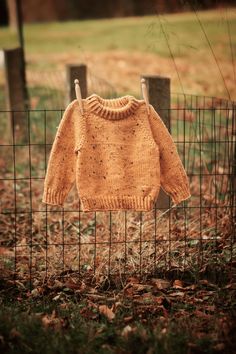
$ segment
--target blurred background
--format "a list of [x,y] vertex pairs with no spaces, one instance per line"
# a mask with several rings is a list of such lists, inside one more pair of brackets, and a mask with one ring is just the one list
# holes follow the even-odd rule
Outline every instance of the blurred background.
[[[0,8],[0,108],[6,108],[6,98],[4,52],[20,46],[24,47],[25,76],[31,108],[64,108],[68,101],[66,71],[66,65],[84,63],[87,68],[88,94],[95,92],[106,97],[122,95],[127,93],[140,96],[140,75],[145,74],[163,75],[171,78],[172,92],[177,92],[208,96],[216,96],[232,100],[236,98],[235,54],[236,42],[236,20],[235,1],[206,0],[202,1],[172,0],[117,0],[113,1],[75,0],[43,0],[1,0]],[[22,26],[19,22],[19,7]]]
[[[236,80],[235,61],[236,39],[236,12],[235,1],[211,0],[79,0],[0,0],[0,278],[0,301],[4,310],[0,316],[0,352],[5,353],[75,353],[79,350],[83,353],[171,353],[235,353],[234,301],[235,234],[236,144]],[[148,213],[134,212],[82,213],[76,189],[72,189],[64,207],[46,206],[42,203],[44,180],[51,147],[65,108],[74,93],[74,78],[79,77],[84,96],[96,93],[105,98],[129,94],[140,97],[140,76],[146,76],[150,102],[170,129],[190,182],[191,198],[175,208],[170,207],[168,196],[162,195],[155,209]],[[40,313],[48,312],[47,301],[55,309],[47,323],[60,336],[51,340],[44,328],[41,335],[38,327],[32,323],[34,310],[38,321]],[[100,314],[94,316],[97,305],[104,303],[117,310],[116,328],[100,321]],[[122,327],[127,324],[133,330],[127,340],[131,349],[127,351],[121,347],[115,350]],[[109,280],[110,274],[122,284],[122,292],[115,293],[115,283]],[[148,330],[139,336],[134,327],[139,323],[146,324]],[[123,288],[123,275],[130,277],[129,284]],[[145,285],[149,276],[155,276],[155,282]],[[81,315],[89,327],[81,327]],[[61,310],[66,310],[64,318],[58,317]],[[89,300],[83,305],[84,295]],[[76,307],[70,307],[74,300]]]
[[[22,9],[24,21],[27,23],[53,21],[59,21],[98,18],[103,18],[151,15],[156,14],[156,12],[163,13],[174,13],[186,11],[190,11],[193,6],[197,6],[199,9],[204,10],[212,8],[218,8],[232,5],[236,5],[234,0],[203,0],[199,1],[169,0],[117,0],[113,1],[107,0],[98,1],[94,0],[59,0],[55,2],[54,0],[47,0],[43,1],[37,0],[24,0],[22,3]],[[14,14],[14,0],[2,0],[0,6],[1,12],[1,16],[0,20],[2,25],[10,24],[14,26],[16,20]]]

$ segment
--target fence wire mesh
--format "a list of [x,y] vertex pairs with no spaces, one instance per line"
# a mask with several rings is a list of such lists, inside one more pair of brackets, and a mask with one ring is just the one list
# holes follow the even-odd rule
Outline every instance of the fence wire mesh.
[[[102,277],[117,276],[122,279],[135,273],[143,276],[174,271],[187,271],[195,276],[206,269],[213,269],[217,273],[223,266],[231,273],[235,250],[234,233],[235,199],[234,195],[235,179],[235,103],[214,98],[189,95],[172,94],[172,108],[168,111],[171,121],[171,132],[190,180],[192,198],[175,207],[168,210],[157,208],[149,212],[119,211],[101,212],[82,212],[75,188],[71,191],[63,208],[45,205],[41,202],[43,190],[43,185],[49,154],[63,110],[30,110],[26,112],[15,112],[0,111],[1,130],[0,147],[0,164],[1,168],[0,185],[0,227],[1,233],[0,256],[0,266],[2,277],[18,280],[27,279],[30,287],[37,283],[53,277],[65,277],[72,273],[82,276]],[[26,129],[23,137],[20,127],[15,124],[19,113]],[[9,130],[9,119],[12,119],[13,130]]]
[[[28,69],[26,73],[27,75],[27,84],[30,103],[30,108],[33,110],[43,107],[47,107],[47,109],[60,109],[69,103],[67,98],[68,94],[68,84],[65,69],[61,70],[30,70]],[[88,95],[96,92],[103,97],[111,97],[118,96],[115,87],[94,72],[89,69],[87,71],[87,81]],[[0,67],[0,110],[6,109],[7,93],[4,84],[4,77],[3,72]]]

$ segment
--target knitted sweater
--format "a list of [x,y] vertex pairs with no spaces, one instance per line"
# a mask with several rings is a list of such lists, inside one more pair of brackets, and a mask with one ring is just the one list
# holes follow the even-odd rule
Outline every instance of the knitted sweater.
[[144,101],[129,95],[114,99],[104,99],[94,94],[83,100],[84,115],[80,114],[79,103],[75,100],[68,105],[60,122],[50,155],[44,186],[43,203],[55,205],[62,205],[75,182],[83,211],[114,210],[131,210],[147,211],[153,208],[161,186],[172,199],[175,204],[187,199],[191,196],[187,177],[173,140],[166,127],[157,113],[151,105],[149,115]]

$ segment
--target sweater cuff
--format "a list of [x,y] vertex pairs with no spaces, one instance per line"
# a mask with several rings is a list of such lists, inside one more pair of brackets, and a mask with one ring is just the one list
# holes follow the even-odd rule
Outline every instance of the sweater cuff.
[[172,188],[171,192],[169,193],[175,205],[179,204],[180,203],[185,200],[189,199],[191,196],[190,191],[188,186],[180,186],[182,187],[178,187]]
[[59,191],[53,190],[50,188],[45,188],[44,190],[42,202],[46,204],[57,205],[62,206],[66,196],[65,193]]

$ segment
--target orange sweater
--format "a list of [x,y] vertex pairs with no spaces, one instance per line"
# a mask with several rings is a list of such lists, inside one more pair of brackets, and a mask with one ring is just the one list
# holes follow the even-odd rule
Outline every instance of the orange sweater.
[[190,197],[189,182],[171,136],[155,109],[150,104],[150,112],[148,116],[144,100],[138,100],[132,96],[126,96],[114,99],[104,99],[94,94],[83,100],[84,115],[81,115],[78,102],[74,100],[67,107],[61,121],[51,151],[44,186],[43,202],[55,205],[62,205],[75,181],[80,198],[83,211],[110,210],[126,210],[130,209],[142,211],[147,211],[153,208],[161,186],[176,204]]

